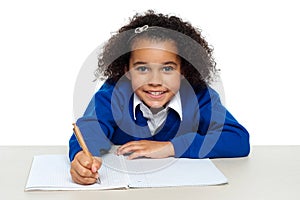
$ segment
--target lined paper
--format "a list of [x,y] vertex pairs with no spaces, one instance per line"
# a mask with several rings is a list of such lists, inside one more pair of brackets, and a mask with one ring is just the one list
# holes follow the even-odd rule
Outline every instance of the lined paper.
[[103,166],[101,168],[99,171],[101,179],[101,184],[96,183],[91,185],[82,185],[74,183],[71,178],[70,171],[70,163],[68,157],[65,155],[37,155],[39,156],[34,156],[30,172],[27,183],[25,187],[25,191],[34,190],[92,190],[105,189],[122,188],[126,188],[128,180],[126,178],[122,173]]
[[34,156],[31,168],[25,188],[25,191],[40,190],[93,190],[116,189],[158,187],[162,187],[214,185],[224,184],[227,183],[227,179],[215,166],[210,159],[192,159],[182,158],[178,159],[174,158],[156,159],[151,159],[143,158],[131,160],[126,159],[126,157],[109,153],[102,157],[103,163],[99,171],[101,180],[101,184],[96,183],[91,185],[82,185],[74,183],[71,178],[70,171],[70,163],[67,155],[40,155]]

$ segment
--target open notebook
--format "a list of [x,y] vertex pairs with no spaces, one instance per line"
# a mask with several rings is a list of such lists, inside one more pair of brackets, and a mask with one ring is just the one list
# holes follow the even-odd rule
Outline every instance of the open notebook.
[[205,185],[217,185],[227,183],[227,179],[215,166],[209,159],[190,159],[182,158],[178,159],[174,158],[156,159],[150,159],[144,158],[132,160],[128,160],[123,156],[118,156],[112,153],[110,153],[103,156],[103,164],[99,171],[101,179],[101,184],[95,183],[96,184],[86,186],[77,184],[72,181],[69,171],[70,169],[70,163],[67,155],[40,155],[34,156],[31,168],[25,188],[25,191],[38,190],[90,190],[113,189],[121,189],[134,188],[186,186]]

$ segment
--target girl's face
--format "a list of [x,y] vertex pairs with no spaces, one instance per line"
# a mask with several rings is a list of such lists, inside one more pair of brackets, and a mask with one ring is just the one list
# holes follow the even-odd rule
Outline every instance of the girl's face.
[[131,56],[129,62],[129,71],[125,74],[131,81],[133,89],[138,97],[149,107],[154,109],[161,108],[169,102],[172,98],[178,91],[180,87],[181,78],[182,78],[180,71],[181,69],[181,61],[177,54],[177,48],[174,42],[170,41],[156,41],[144,39],[140,39],[132,44],[132,49]]

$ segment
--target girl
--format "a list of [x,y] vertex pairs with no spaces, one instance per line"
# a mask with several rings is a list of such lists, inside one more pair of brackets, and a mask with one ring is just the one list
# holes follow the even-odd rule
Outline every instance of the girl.
[[234,157],[247,156],[250,150],[249,135],[247,131],[228,111],[221,103],[219,95],[208,86],[216,75],[216,70],[211,48],[201,35],[199,31],[186,22],[177,17],[160,14],[156,14],[151,10],[142,15],[135,15],[128,25],[122,27],[117,34],[113,35],[103,49],[103,53],[99,57],[97,75],[101,78],[105,77],[106,81],[93,97],[84,114],[77,122],[89,149],[96,159],[91,160],[83,153],[73,133],[70,142],[69,155],[71,162],[71,174],[74,181],[80,184],[90,184],[95,183],[98,177],[97,171],[101,166],[101,160],[96,158],[100,155],[100,149],[108,150],[112,145],[120,145],[117,151],[118,155],[130,154],[128,158],[133,159],[140,157],[158,158],[175,157],[200,158]]

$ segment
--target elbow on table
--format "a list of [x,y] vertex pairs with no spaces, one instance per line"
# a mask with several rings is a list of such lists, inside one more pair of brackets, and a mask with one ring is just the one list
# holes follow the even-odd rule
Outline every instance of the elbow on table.
[[226,157],[230,158],[237,157],[244,157],[248,156],[250,152],[250,148],[249,135],[244,135],[243,137],[239,136],[240,137],[231,138],[231,140],[223,141],[224,142],[219,144],[223,144],[221,146],[221,148],[218,148],[221,155],[217,157]]
[[241,147],[239,152],[238,153],[237,157],[247,157],[249,155],[250,151],[250,144],[249,143],[244,145],[242,146],[244,147]]
[[246,138],[242,138],[240,142],[239,146],[236,151],[235,154],[236,154],[235,157],[245,157],[249,155],[250,151],[250,146],[249,137],[244,137]]

